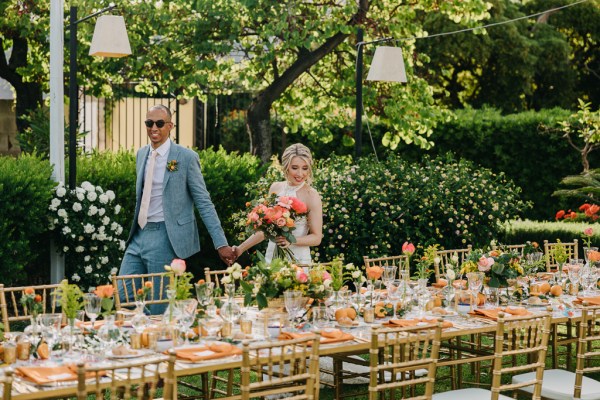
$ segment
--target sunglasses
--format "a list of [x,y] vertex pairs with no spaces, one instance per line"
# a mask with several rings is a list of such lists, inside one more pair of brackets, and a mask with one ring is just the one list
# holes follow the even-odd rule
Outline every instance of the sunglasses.
[[155,123],[157,127],[158,128],[163,128],[166,123],[168,123],[168,121],[160,120],[154,121],[149,119],[144,121],[145,124],[147,128],[152,128]]

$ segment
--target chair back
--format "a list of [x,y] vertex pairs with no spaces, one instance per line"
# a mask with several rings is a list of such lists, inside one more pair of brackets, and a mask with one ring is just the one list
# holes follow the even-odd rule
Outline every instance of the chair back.
[[[548,272],[554,272],[558,269],[558,264],[554,258],[553,253],[554,248],[559,244],[557,243],[549,243],[548,240],[544,240],[544,252],[546,259],[546,267]],[[578,259],[578,240],[574,238],[573,242],[562,242],[560,243],[564,248],[567,254],[567,261],[570,259]]]
[[[319,347],[320,335],[319,332],[296,339],[279,341],[268,343],[251,344],[246,341],[243,345],[243,355],[241,373],[241,400],[247,400],[251,398],[261,398],[272,395],[291,394],[294,399],[302,399],[313,400],[318,392],[319,368]],[[257,381],[251,383],[251,373],[255,373]]]
[[[446,270],[445,266],[448,264],[453,264],[458,266],[462,265],[469,254],[472,250],[472,245],[468,245],[467,248],[460,249],[438,250],[436,252],[436,256],[440,258],[440,264],[434,264],[436,280],[439,280],[441,276],[444,272]],[[458,258],[457,263],[453,263],[452,259],[454,257]]]
[[[371,337],[369,399],[374,400],[378,398],[431,399],[433,391],[441,338],[442,323],[440,322],[425,329],[421,326],[406,328],[373,328]],[[424,387],[421,395],[415,395],[418,386]],[[427,370],[426,375],[416,374],[416,370]]]
[[151,273],[149,274],[121,275],[113,274],[111,278],[112,284],[114,288],[115,310],[119,311],[125,308],[136,308],[135,295],[138,289],[144,288],[145,282],[150,281],[154,285],[146,301],[146,305],[168,303],[169,299],[166,295],[166,290],[171,278],[171,274],[165,273]]
[[502,249],[508,252],[516,252],[522,256],[525,248],[526,244],[512,244],[508,245],[502,245],[500,246],[496,245],[492,245],[492,250]]
[[600,369],[597,363],[598,357],[600,353],[600,306],[588,306],[587,302],[583,302],[582,319],[579,329],[577,349],[576,373],[573,398],[581,398],[582,385],[584,374],[594,373],[598,373]]
[[[532,399],[541,400],[541,390],[551,322],[551,315],[547,313],[537,314],[530,316],[514,317],[506,318],[502,311],[499,315],[495,338],[492,385],[491,389],[492,395],[490,400],[498,400],[501,391],[511,391],[528,386],[534,386]],[[509,376],[535,370],[535,379],[519,383],[502,384],[502,376]]]
[[374,258],[370,258],[366,256],[363,257],[364,263],[366,268],[369,267],[377,266],[381,267],[386,266],[397,266],[399,277],[401,272],[405,272],[407,279],[410,277],[410,271],[409,260],[408,256],[404,255],[399,255],[395,256],[389,256]]
[[175,379],[174,367],[176,355],[172,349],[168,355],[158,355],[142,361],[108,366],[90,366],[80,362],[77,366],[78,383],[77,388],[77,400],[84,400],[92,398],[99,399],[123,399],[136,398],[155,399],[157,389],[161,376],[164,376],[163,399],[174,400],[175,396],[173,391]]
[[221,283],[221,279],[228,274],[226,270],[212,270],[208,267],[207,266],[204,270],[205,274],[205,281],[208,283],[214,283],[214,288],[216,289],[220,289],[221,294],[223,294],[223,284]]
[[25,321],[29,320],[31,316],[30,311],[20,302],[21,298],[25,293],[26,289],[32,288],[35,294],[41,296],[42,309],[44,313],[55,313],[59,305],[55,291],[58,288],[59,284],[42,285],[34,286],[6,287],[0,283],[0,307],[5,331],[10,333],[10,322]]
[[12,392],[13,371],[11,368],[7,368],[4,372],[4,376],[0,377],[0,387],[2,391],[2,399],[5,400],[10,400],[12,397]]

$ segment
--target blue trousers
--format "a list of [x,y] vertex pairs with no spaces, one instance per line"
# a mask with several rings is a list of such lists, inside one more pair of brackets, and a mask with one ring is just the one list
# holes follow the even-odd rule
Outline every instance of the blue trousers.
[[[155,273],[165,272],[164,265],[170,265],[173,259],[177,257],[171,245],[166,230],[165,222],[148,222],[144,229],[138,229],[128,246],[121,264],[119,275],[125,275]],[[149,306],[150,314],[162,314],[166,309],[166,304],[154,304]],[[159,279],[155,279],[154,283],[154,292],[152,297],[156,299],[161,297]],[[125,300],[125,287],[119,287],[119,294],[120,298]],[[161,298],[165,298],[164,292]],[[131,302],[134,299],[126,299]],[[129,289],[127,293],[132,293]]]

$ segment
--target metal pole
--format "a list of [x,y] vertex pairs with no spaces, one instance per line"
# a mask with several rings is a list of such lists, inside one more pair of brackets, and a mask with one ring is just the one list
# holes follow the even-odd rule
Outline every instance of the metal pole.
[[69,75],[69,185],[70,189],[75,189],[76,185],[76,143],[78,123],[78,96],[77,73],[77,6],[70,6],[70,22],[69,31],[70,35],[69,44],[70,52]]
[[[64,157],[64,66],[64,4],[63,0],[51,0],[50,5],[50,124],[50,162],[53,167],[53,179],[57,182],[65,182]],[[64,278],[65,264],[65,259],[53,240],[51,240],[50,253],[50,283],[58,283]]]
[[363,63],[363,48],[362,44],[363,38],[363,30],[359,27],[357,30],[357,51],[356,74],[356,108],[355,131],[355,154],[358,159],[362,154],[362,117],[363,113],[362,100],[362,85]]

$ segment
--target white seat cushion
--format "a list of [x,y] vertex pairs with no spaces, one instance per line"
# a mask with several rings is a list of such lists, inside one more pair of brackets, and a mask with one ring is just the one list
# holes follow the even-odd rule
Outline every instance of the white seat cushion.
[[[575,382],[575,373],[560,369],[553,369],[544,371],[542,387],[542,397],[554,400],[573,400],[573,394]],[[582,400],[600,400],[600,382],[584,376],[582,383]],[[512,383],[519,383],[535,379],[535,372],[513,376]],[[531,393],[533,392],[533,386],[529,386],[521,390]]]
[[[468,388],[466,389],[461,389],[433,395],[432,400],[486,400],[491,398],[491,392],[488,390],[476,388]],[[510,397],[500,394],[499,396],[499,400],[515,400]]]

